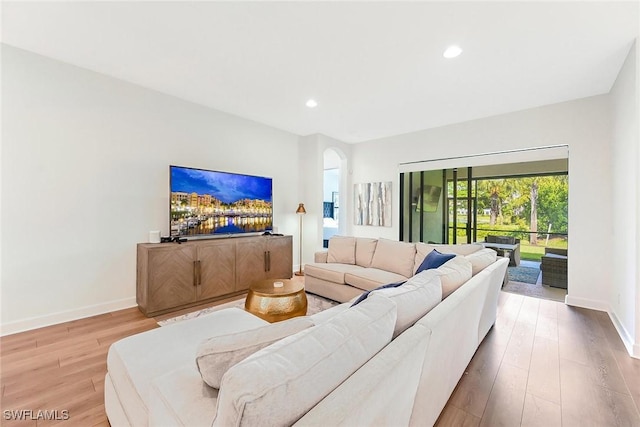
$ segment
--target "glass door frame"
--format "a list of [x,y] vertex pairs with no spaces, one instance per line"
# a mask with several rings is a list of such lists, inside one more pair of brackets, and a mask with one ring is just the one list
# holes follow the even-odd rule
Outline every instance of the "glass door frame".
[[[442,190],[440,195],[442,206],[441,231],[440,242],[431,243],[458,244],[457,232],[459,228],[457,224],[458,216],[457,208],[458,202],[458,168],[442,169]],[[401,212],[399,216],[399,241],[414,242],[414,211],[412,202],[408,204],[409,208],[405,219],[404,211],[407,195],[411,199],[415,193],[414,182],[414,174],[419,174],[418,190],[425,187],[425,171],[417,172],[400,172],[400,200]],[[477,235],[477,213],[475,208],[477,204],[477,189],[473,182],[473,167],[466,167],[467,174],[466,178],[467,196],[462,200],[466,201],[466,243],[473,243]],[[424,209],[416,209],[419,216],[417,241],[424,242]],[[449,197],[449,182],[452,182],[453,198]],[[452,238],[448,238],[451,222],[453,231]],[[453,217],[450,222],[449,218],[451,208]],[[405,220],[408,224],[405,231]],[[452,178],[447,177],[451,172]]]

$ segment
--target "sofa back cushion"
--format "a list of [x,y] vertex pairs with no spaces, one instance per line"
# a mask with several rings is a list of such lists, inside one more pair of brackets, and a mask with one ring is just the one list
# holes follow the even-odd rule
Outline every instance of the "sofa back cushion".
[[434,269],[439,267],[448,261],[456,256],[455,254],[444,254],[434,249],[425,257],[423,261],[417,269],[415,273],[418,274],[425,270]]
[[429,253],[435,249],[439,252],[445,254],[453,254],[466,256],[484,248],[478,244],[458,244],[454,245],[442,244],[429,244],[418,242],[420,243],[416,243],[416,253],[414,263],[414,272],[415,272]]
[[464,257],[471,263],[472,267],[472,275],[474,276],[488,266],[495,262],[497,258],[497,253],[495,250],[488,248],[484,248]]
[[336,236],[332,236],[329,240],[327,262],[330,263],[355,264],[356,256],[356,237]]
[[379,294],[391,299],[397,306],[397,319],[394,331],[393,338],[398,336],[426,314],[442,300],[442,288],[441,279],[436,271],[430,271],[426,270],[412,277],[401,286],[372,291],[372,295]]
[[273,425],[292,425],[300,418],[390,342],[396,322],[396,304],[382,296],[373,295],[359,305],[343,311],[326,322],[283,339],[255,353],[229,369],[223,377],[218,398],[216,416],[212,426],[238,426]]
[[358,237],[360,238],[356,238],[356,243],[355,264],[366,268],[370,267],[372,262],[373,256],[375,252],[377,244],[377,239],[367,238],[362,238]]
[[375,252],[372,260],[371,267],[380,269],[396,273],[408,278],[413,276],[415,255],[416,251],[414,243],[409,243],[396,241],[380,238],[377,243]]
[[199,345],[196,355],[196,364],[204,382],[214,388],[220,388],[221,380],[225,372],[234,365],[259,350],[283,338],[294,334],[314,325],[314,323],[310,318],[306,317],[298,317],[252,329],[244,331],[215,337],[205,340]]
[[442,299],[444,299],[466,282],[472,277],[472,269],[471,262],[467,260],[464,256],[459,255],[444,264],[440,267],[436,269],[442,281]]

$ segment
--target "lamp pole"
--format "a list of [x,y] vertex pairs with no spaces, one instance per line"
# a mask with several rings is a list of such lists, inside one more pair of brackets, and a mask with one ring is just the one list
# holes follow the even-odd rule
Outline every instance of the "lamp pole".
[[299,271],[294,274],[297,276],[304,276],[303,267],[303,215],[306,214],[306,211],[303,203],[299,203],[299,205],[295,213],[299,215],[299,231],[300,235],[299,242]]

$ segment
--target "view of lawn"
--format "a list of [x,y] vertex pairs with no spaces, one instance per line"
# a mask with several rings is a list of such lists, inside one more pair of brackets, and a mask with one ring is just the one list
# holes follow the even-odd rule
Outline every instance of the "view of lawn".
[[[475,179],[468,189],[468,181],[449,181],[447,191],[448,223],[449,231],[448,242],[454,243],[453,234],[454,211],[456,215],[456,243],[471,241],[484,242],[487,235],[502,236],[510,236],[520,240],[520,257],[524,260],[540,261],[545,252],[545,247],[568,249],[568,178],[566,174],[520,177]],[[475,234],[471,239],[467,239],[466,220],[474,221]],[[531,236],[536,236],[535,241],[531,242]],[[475,213],[468,217],[470,210]]]
[[[520,249],[521,259],[535,261],[540,261],[545,252],[545,240],[540,240],[537,246],[532,245],[527,241],[521,241]],[[549,240],[547,247],[567,249],[568,243],[566,238],[555,238]]]
[[[523,260],[540,261],[545,252],[545,247],[568,249],[568,241],[566,236],[559,236],[550,234],[547,241],[547,234],[541,233],[538,234],[538,241],[537,245],[532,245],[529,241],[529,232],[523,231],[520,225],[511,224],[489,225],[489,216],[478,215],[478,228],[476,241],[480,242],[485,240],[486,235],[511,236],[520,239],[520,255]],[[465,223],[458,223],[457,235],[459,240],[462,239],[466,240]],[[450,242],[452,237],[450,234]]]

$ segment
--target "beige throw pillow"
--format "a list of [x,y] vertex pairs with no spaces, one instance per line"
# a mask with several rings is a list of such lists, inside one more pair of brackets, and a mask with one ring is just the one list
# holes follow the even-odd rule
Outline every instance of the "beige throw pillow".
[[204,382],[214,388],[220,388],[221,380],[227,370],[250,355],[285,337],[294,334],[315,325],[311,318],[306,317],[298,317],[241,332],[211,338],[202,342],[197,349],[196,364]]
[[472,267],[471,262],[467,260],[464,256],[458,255],[441,266],[436,269],[442,281],[442,299],[444,299],[460,287],[472,277]]
[[396,273],[408,278],[413,276],[414,270],[413,271],[416,249],[413,243],[402,242],[379,238],[377,244],[376,249],[372,260],[371,267]]
[[327,263],[355,264],[356,260],[356,237],[333,236],[329,239]]

